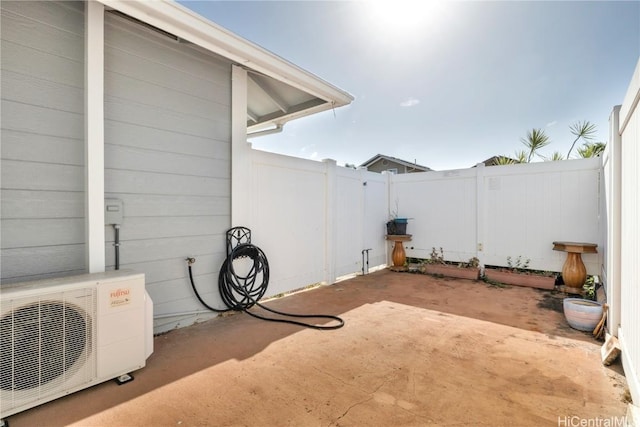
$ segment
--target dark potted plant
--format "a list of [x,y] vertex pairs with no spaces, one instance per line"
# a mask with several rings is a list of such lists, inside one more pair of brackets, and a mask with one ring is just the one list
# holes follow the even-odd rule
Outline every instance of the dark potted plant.
[[386,224],[387,230],[387,235],[407,235],[407,228],[408,218],[398,217],[398,202],[396,199],[396,205],[395,210],[392,211],[389,221],[388,220]]
[[406,218],[396,218],[393,220],[394,224],[396,233],[394,234],[402,235],[406,235],[407,233],[407,229],[408,219]]
[[407,228],[408,218],[400,218],[394,215],[386,224],[387,230],[387,235],[407,235]]
[[520,286],[532,287],[541,289],[552,290],[555,288],[556,274],[552,272],[541,271],[529,269],[530,259],[523,260],[522,256],[518,256],[514,261],[510,256],[507,259],[507,267],[497,267],[493,268],[489,267],[485,268],[484,274],[484,278],[489,281]]
[[396,229],[394,219],[387,221],[386,226],[386,234],[389,235],[396,235]]
[[466,262],[449,262],[444,259],[443,249],[439,247],[439,253],[434,246],[430,255],[430,259],[423,265],[422,270],[425,273],[435,275],[440,275],[449,277],[476,280],[479,278],[480,271],[479,266],[479,261],[477,257],[473,257]]

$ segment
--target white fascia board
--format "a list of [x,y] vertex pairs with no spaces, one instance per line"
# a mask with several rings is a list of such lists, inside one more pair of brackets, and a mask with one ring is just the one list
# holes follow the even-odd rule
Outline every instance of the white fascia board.
[[147,1],[115,0],[97,0],[105,5],[192,43],[226,58],[246,68],[259,72],[326,101],[330,106],[337,107],[349,104],[354,100],[353,96],[261,47],[242,38],[173,1],[169,0]]

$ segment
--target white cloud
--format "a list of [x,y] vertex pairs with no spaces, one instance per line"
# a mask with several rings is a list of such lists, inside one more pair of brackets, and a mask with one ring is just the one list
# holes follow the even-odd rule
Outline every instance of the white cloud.
[[311,149],[315,147],[315,144],[309,144],[309,145],[302,147],[300,150],[301,153],[304,153]]
[[400,106],[403,107],[412,107],[420,103],[420,100],[414,98],[410,98],[400,103]]
[[547,127],[551,127],[557,124],[557,121],[554,120],[554,121],[547,123],[546,127],[547,125]]
[[316,151],[314,152],[309,155],[309,159],[316,159],[318,156],[318,152]]

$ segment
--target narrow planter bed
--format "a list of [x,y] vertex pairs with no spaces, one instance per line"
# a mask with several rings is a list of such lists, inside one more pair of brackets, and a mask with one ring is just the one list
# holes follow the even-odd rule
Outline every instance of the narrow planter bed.
[[454,265],[438,264],[424,264],[423,269],[424,273],[435,275],[439,275],[456,278],[475,280],[479,279],[479,269],[471,267],[459,267]]
[[534,274],[530,274],[492,269],[487,268],[485,271],[485,278],[492,281],[511,285],[531,287],[540,289],[553,290],[555,286],[555,277]]

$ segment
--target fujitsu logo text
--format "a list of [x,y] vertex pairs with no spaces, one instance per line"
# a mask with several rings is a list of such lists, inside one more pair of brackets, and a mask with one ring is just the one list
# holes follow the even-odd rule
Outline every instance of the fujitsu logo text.
[[120,288],[116,290],[111,292],[110,295],[111,298],[117,298],[125,296],[127,296],[130,294],[130,290],[128,289],[122,289]]

